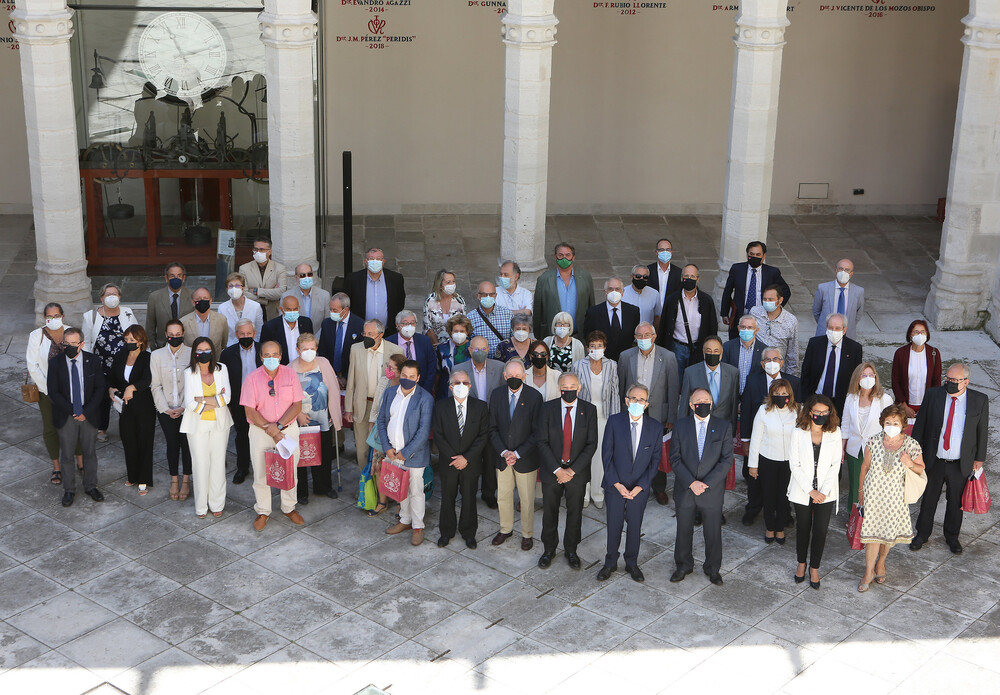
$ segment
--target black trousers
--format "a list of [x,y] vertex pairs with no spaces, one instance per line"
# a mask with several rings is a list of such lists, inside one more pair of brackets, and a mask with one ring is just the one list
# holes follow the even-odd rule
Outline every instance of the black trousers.
[[[758,478],[755,482],[760,492],[761,506],[766,530],[772,532],[783,531],[790,517],[790,510],[787,498],[787,490],[790,478],[790,470],[788,461],[775,461],[762,456],[758,459]],[[753,478],[748,478],[748,484]],[[747,506],[749,511],[749,502]]]
[[[157,413],[157,418],[166,441],[166,450],[170,476],[177,476],[180,470],[186,475],[192,475],[191,455],[186,435],[180,432],[182,417],[172,418],[164,413]],[[184,463],[181,470],[180,466],[180,462]]]
[[763,499],[762,482],[760,478],[755,479],[749,475],[748,457],[743,456],[742,475],[747,487],[747,502],[745,506],[745,513],[754,516],[762,512],[763,506]]
[[251,468],[250,451],[248,433],[249,435],[249,424],[246,418],[245,410],[242,406],[229,408],[234,422],[236,453],[236,471],[247,475]]
[[[448,540],[454,537],[457,529],[463,539],[474,539],[478,529],[478,514],[476,504],[476,492],[482,468],[488,468],[493,471],[493,479],[496,480],[495,466],[483,466],[479,463],[470,463],[461,471],[440,459],[437,472],[440,479],[442,498],[439,520],[440,535]],[[460,514],[456,520],[456,503],[459,492],[461,492],[461,503]]]
[[[106,432],[110,423],[110,414],[112,405],[110,397],[107,391],[104,391],[102,398],[100,408],[98,412],[99,418],[99,423],[98,430],[101,431]],[[106,383],[109,383],[109,376],[106,372],[105,377]]]
[[[497,470],[495,466],[491,465],[482,465],[479,473],[481,480],[481,496],[483,500],[489,500],[496,501],[497,497]],[[484,461],[493,461],[495,458],[492,447],[488,444],[484,450]]]
[[130,403],[124,406],[120,418],[120,433],[125,455],[128,482],[135,484],[153,485],[153,451],[155,428],[155,410],[152,399],[147,389],[145,398],[136,395]]
[[604,563],[606,567],[617,567],[623,527],[626,532],[624,562],[627,567],[637,566],[643,515],[649,496],[649,490],[643,490],[635,499],[627,500],[615,489],[606,490],[605,501],[607,512],[607,552]]
[[543,501],[543,520],[541,536],[544,552],[554,553],[558,545],[558,527],[560,503],[564,495],[566,499],[566,524],[563,539],[563,551],[575,553],[581,537],[583,503],[587,480],[586,476],[577,474],[564,485],[557,482],[542,483]]
[[651,486],[653,493],[666,492],[667,480],[667,474],[662,471],[658,471],[654,476]]
[[801,563],[808,563],[811,569],[819,569],[835,502],[831,501],[817,504],[810,500],[808,505],[793,504],[796,514],[796,539],[797,561]]
[[321,463],[317,466],[309,466],[298,468],[297,496],[302,497],[309,497],[309,479],[312,479],[313,493],[317,495],[327,495],[332,489],[331,474],[331,463],[334,453],[333,429],[320,432],[321,450]]
[[696,494],[689,489],[679,491],[675,485],[675,500],[677,525],[674,556],[676,568],[685,571],[692,571],[694,566],[693,547],[694,520],[696,511],[701,513],[706,555],[703,570],[709,574],[718,573],[721,567],[722,555],[722,524],[723,492]]
[[946,509],[943,528],[945,539],[950,542],[957,541],[959,536],[963,518],[961,507],[961,500],[967,478],[961,472],[960,462],[937,462],[933,467],[926,470],[928,481],[922,497],[916,528],[916,537],[925,541],[930,537],[933,531],[933,523],[943,486],[946,492]]

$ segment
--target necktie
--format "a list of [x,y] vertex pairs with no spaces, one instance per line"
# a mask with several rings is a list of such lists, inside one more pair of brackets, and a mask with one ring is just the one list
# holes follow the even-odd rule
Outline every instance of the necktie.
[[412,348],[411,350],[412,342],[408,340],[405,343],[405,356],[407,360],[413,359],[412,354]]
[[834,380],[836,368],[836,346],[831,345],[826,370],[824,382],[822,389],[822,393],[832,399],[834,394]]
[[618,313],[618,308],[613,306],[613,315],[611,325],[612,331],[616,334],[621,331],[621,324]]
[[509,412],[510,418],[512,421],[517,402],[517,392],[510,394],[510,401]]
[[751,269],[751,276],[747,292],[745,303],[745,313],[750,313],[750,311],[756,304],[757,278],[757,269]]
[[839,287],[839,295],[837,307],[837,313],[844,315],[846,315],[845,291],[845,287]]
[[462,404],[458,404],[458,423],[460,435],[464,435],[465,419],[464,408]]
[[634,459],[637,451],[638,443],[638,422],[632,421],[631,424],[631,442],[632,446],[633,458]]
[[335,339],[334,356],[334,366],[335,372],[339,373],[341,372],[342,358],[342,350],[343,332],[344,326],[342,321],[338,326]]
[[710,371],[710,390],[713,399],[713,403],[718,403],[719,401],[718,371]]
[[572,407],[567,407],[564,420],[563,429],[563,437],[562,460],[564,462],[570,461],[572,437],[572,422],[571,413]]
[[171,307],[172,319],[178,319],[179,309],[179,294],[172,294]]
[[698,426],[698,443],[699,459],[701,459],[703,455],[704,448],[706,437],[706,421],[699,421]]
[[952,395],[943,441],[944,449],[949,450],[951,449],[950,442],[955,411],[957,399],[958,398]]
[[[82,415],[82,395],[78,368],[76,359],[71,359],[71,391],[73,411],[74,416]],[[949,431],[950,429],[950,419],[949,421]],[[955,408],[953,405],[952,413]]]

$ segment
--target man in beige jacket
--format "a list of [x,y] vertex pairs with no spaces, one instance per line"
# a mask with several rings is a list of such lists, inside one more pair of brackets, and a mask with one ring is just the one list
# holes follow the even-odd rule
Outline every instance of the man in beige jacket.
[[216,361],[226,345],[229,331],[227,319],[217,312],[211,309],[211,294],[207,288],[199,287],[192,295],[192,301],[195,311],[186,315],[181,320],[184,330],[184,344],[190,348],[193,344],[194,340],[199,337],[207,337],[213,342]]
[[363,467],[367,461],[369,448],[366,442],[371,426],[369,421],[372,409],[378,405],[373,402],[379,378],[383,373],[390,355],[404,353],[398,345],[383,340],[384,324],[375,318],[364,323],[363,342],[354,344],[351,348],[349,369],[346,386],[344,424],[353,427],[356,444],[357,460],[359,467]]
[[259,303],[263,309],[265,321],[274,318],[279,314],[278,307],[278,302],[287,289],[288,277],[286,267],[271,258],[271,240],[264,238],[253,241],[253,260],[240,266],[239,271],[246,279],[246,286],[247,296]]

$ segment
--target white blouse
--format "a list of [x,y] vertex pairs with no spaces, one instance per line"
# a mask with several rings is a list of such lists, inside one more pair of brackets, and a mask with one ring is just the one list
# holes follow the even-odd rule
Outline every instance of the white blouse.
[[908,368],[908,394],[909,405],[920,405],[925,393],[927,381],[927,348],[925,347],[923,352],[916,352],[911,348],[909,357]]
[[796,413],[787,407],[779,409],[773,407],[769,412],[763,403],[759,408],[755,417],[749,448],[748,463],[748,468],[758,468],[759,457],[764,457],[773,461],[788,461],[791,435],[795,425]]

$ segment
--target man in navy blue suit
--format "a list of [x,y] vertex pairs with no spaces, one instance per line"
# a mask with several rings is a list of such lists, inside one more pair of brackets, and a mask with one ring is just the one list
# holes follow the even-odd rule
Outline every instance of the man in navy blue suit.
[[737,338],[739,319],[754,307],[762,304],[761,295],[763,289],[771,285],[778,285],[780,293],[782,306],[786,306],[790,296],[790,288],[783,278],[779,269],[765,264],[767,248],[763,241],[751,241],[746,247],[747,261],[733,264],[730,269],[720,308],[720,314],[723,318],[723,323],[729,326],[729,339]]
[[396,333],[385,338],[388,342],[396,344],[403,349],[404,358],[417,361],[420,366],[421,379],[420,386],[430,393],[434,393],[434,384],[437,373],[437,353],[429,337],[422,333],[417,333],[417,318],[414,312],[404,309],[397,314],[395,318]]
[[644,576],[637,564],[641,532],[641,525],[653,478],[657,473],[661,453],[663,424],[644,414],[648,404],[648,387],[635,382],[628,389],[626,395],[628,411],[610,416],[607,422],[602,447],[604,474],[602,485],[606,492],[608,541],[605,562],[596,579],[603,582],[616,570],[622,531],[627,523],[624,559],[626,570],[635,582],[644,582]]
[[318,354],[330,361],[339,380],[341,389],[346,388],[346,378],[350,363],[350,349],[353,344],[363,341],[364,320],[350,312],[350,299],[345,293],[339,292],[332,296],[329,305],[329,318],[325,318],[321,324],[320,341],[318,347]]

